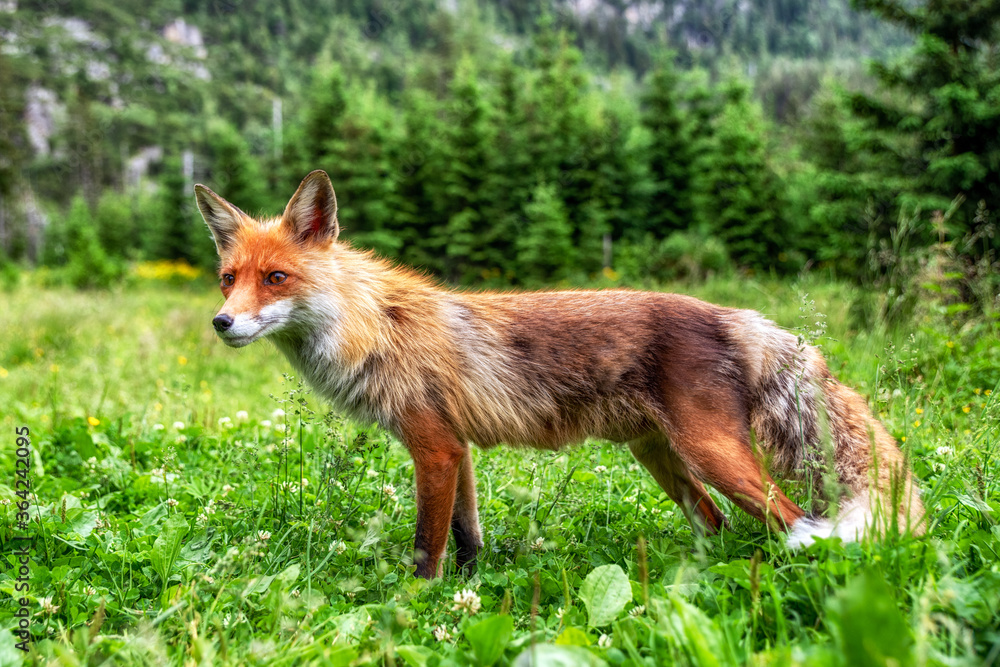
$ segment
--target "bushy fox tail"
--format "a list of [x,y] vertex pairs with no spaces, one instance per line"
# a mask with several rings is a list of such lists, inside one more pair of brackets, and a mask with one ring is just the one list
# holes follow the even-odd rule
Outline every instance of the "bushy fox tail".
[[789,533],[788,543],[791,548],[810,545],[815,538],[837,536],[846,541],[858,540],[864,537],[906,532],[919,535],[925,531],[925,515],[919,492],[902,452],[881,423],[873,417],[865,400],[854,391],[831,379],[821,381],[837,479],[847,494],[840,503],[835,519],[806,517],[796,522]]
[[880,422],[874,418],[865,399],[833,378],[819,351],[782,330],[755,311],[729,311],[730,332],[737,349],[743,350],[743,371],[749,388],[750,427],[774,470],[787,476],[811,479],[818,490],[832,486],[823,483],[832,476],[843,493],[835,519],[805,516],[790,526],[789,546],[805,546],[820,537],[838,536],[848,541],[893,532],[923,533],[925,529],[924,508],[902,451]]

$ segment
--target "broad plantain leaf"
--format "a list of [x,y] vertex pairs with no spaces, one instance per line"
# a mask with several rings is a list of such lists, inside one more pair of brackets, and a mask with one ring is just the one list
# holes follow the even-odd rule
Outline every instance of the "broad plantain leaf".
[[589,617],[588,624],[592,627],[606,626],[616,619],[632,596],[631,586],[626,575],[618,565],[613,564],[595,568],[586,578],[580,588],[579,595],[587,608]]

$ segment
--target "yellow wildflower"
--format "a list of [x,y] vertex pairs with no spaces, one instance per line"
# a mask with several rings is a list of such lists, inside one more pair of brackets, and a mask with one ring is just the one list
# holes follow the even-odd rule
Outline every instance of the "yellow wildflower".
[[87,419],[88,424],[91,426],[95,427],[101,424],[100,420],[90,415]]

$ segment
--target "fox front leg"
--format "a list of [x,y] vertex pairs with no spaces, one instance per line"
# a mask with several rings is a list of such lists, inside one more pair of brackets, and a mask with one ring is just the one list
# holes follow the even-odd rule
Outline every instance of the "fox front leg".
[[463,569],[468,573],[473,570],[479,552],[483,545],[481,529],[479,524],[476,494],[476,487],[471,450],[467,447],[459,467],[455,500],[451,523],[452,532],[456,543],[456,563],[459,569]]
[[403,423],[400,434],[414,461],[416,482],[417,517],[414,560],[417,576],[429,579],[437,575],[438,565],[447,545],[448,531],[451,526],[460,471],[464,459],[468,457],[468,447],[453,434],[440,417],[431,411],[412,413]]

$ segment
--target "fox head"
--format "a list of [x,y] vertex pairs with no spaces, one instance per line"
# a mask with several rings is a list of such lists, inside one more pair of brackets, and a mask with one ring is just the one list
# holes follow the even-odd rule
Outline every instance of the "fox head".
[[280,217],[260,220],[252,218],[201,184],[194,186],[198,206],[214,238],[220,259],[220,286],[226,301],[212,322],[220,338],[229,346],[242,347],[262,337],[287,331],[296,320],[294,316],[321,279],[316,270],[339,235],[336,196],[329,178],[325,172],[318,170],[310,173],[302,182]]

